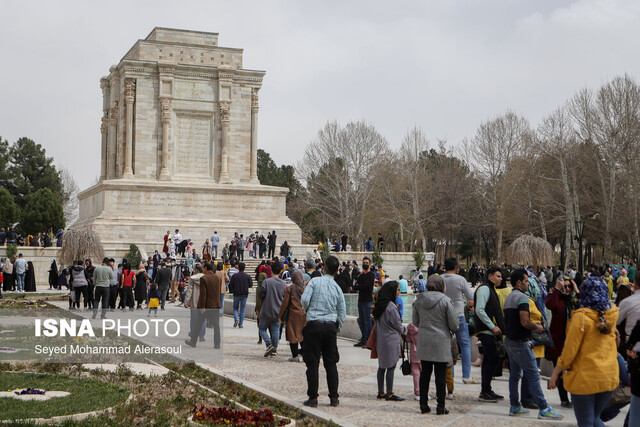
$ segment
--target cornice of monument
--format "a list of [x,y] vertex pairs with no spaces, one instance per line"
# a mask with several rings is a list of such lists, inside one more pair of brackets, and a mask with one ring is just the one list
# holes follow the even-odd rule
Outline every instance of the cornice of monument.
[[106,190],[118,190],[123,191],[132,190],[136,190],[166,192],[184,192],[185,186],[188,186],[191,192],[200,193],[232,194],[238,196],[267,194],[272,195],[276,194],[285,195],[289,192],[289,188],[247,183],[233,183],[233,185],[223,184],[219,184],[213,181],[205,180],[201,181],[185,179],[186,180],[175,179],[171,181],[162,181],[118,178],[114,179],[104,180],[83,191],[78,194],[79,197],[84,198]]

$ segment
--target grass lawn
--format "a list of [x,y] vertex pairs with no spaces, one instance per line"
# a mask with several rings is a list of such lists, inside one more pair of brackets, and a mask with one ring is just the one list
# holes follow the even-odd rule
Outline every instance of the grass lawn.
[[58,397],[43,401],[24,401],[12,398],[0,398],[0,420],[9,420],[23,418],[47,418],[56,416],[87,412],[111,407],[126,400],[129,395],[129,391],[119,386],[95,379],[35,373],[13,373],[3,372],[0,376],[0,390],[6,391],[18,388],[35,388],[54,391],[68,391],[70,395],[63,397]]

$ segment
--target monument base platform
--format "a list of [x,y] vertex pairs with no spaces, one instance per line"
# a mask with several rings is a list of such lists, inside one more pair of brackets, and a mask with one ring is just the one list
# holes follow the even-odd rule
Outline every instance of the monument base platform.
[[301,244],[301,229],[286,216],[286,188],[249,184],[219,184],[194,181],[164,182],[120,179],[102,181],[78,195],[80,215],[78,221],[71,227],[75,229],[91,229],[99,234],[104,245],[111,246],[135,243],[142,246],[148,251],[162,248],[163,237],[168,230],[173,234],[177,228],[185,239],[192,239],[198,252],[207,238],[217,230],[222,246],[237,232],[248,236],[253,232],[258,231],[266,236],[269,231],[276,230],[279,244],[286,240],[292,245]]

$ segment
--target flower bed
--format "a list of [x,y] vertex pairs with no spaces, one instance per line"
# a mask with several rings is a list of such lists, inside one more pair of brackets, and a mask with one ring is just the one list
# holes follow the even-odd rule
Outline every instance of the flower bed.
[[199,408],[197,404],[192,410],[193,416],[192,421],[199,423],[217,425],[248,426],[262,427],[283,426],[289,424],[288,420],[277,420],[271,410],[265,409],[259,411],[249,410],[235,410],[227,408],[206,408],[202,403]]

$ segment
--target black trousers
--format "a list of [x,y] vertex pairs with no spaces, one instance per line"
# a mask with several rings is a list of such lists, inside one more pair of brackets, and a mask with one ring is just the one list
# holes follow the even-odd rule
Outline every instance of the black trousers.
[[191,330],[191,343],[195,345],[202,329],[206,318],[207,323],[207,327],[211,326],[213,328],[214,342],[214,348],[220,348],[221,342],[220,317],[220,313],[219,309],[208,309],[203,313],[197,310],[197,320],[195,330]]
[[97,313],[98,306],[101,299],[102,305],[102,309],[101,316],[104,317],[106,316],[106,313],[109,306],[110,298],[110,287],[105,287],[97,286],[94,290],[94,314]]
[[111,309],[115,309],[116,307],[116,302],[118,297],[119,291],[119,286],[117,285],[110,285],[109,290],[109,308]]
[[422,411],[429,407],[428,402],[428,392],[432,371],[435,371],[435,378],[437,402],[437,407],[442,409],[445,407],[446,385],[446,372],[447,362],[439,362],[421,361],[422,370],[420,376],[419,384],[420,388],[420,407]]
[[237,252],[237,257],[239,261],[244,261],[244,250],[240,249],[238,249]]
[[316,399],[318,396],[318,382],[320,357],[322,357],[324,367],[326,371],[329,397],[337,399],[339,397],[338,390],[339,380],[337,366],[339,359],[339,354],[337,346],[337,326],[335,322],[331,322],[309,321],[303,329],[303,358],[307,368],[306,372],[308,387],[307,394],[310,399]]
[[478,333],[478,338],[482,344],[483,352],[483,356],[481,370],[481,393],[487,393],[492,391],[491,385],[491,381],[501,360],[498,359],[496,352],[496,338],[494,334]]
[[91,284],[88,284],[88,299],[91,307],[93,307],[94,295],[94,291],[95,285]]
[[84,301],[84,308],[86,309],[88,305],[88,286],[83,286],[79,287],[74,288],[76,299],[75,303],[78,308],[80,308],[80,295],[83,295]]
[[123,286],[120,290],[121,297],[120,302],[120,308],[130,307],[132,310],[134,306],[133,287],[129,286]]
[[268,249],[268,253],[267,257],[268,259],[272,259],[274,257],[275,253],[275,246],[269,246]]

